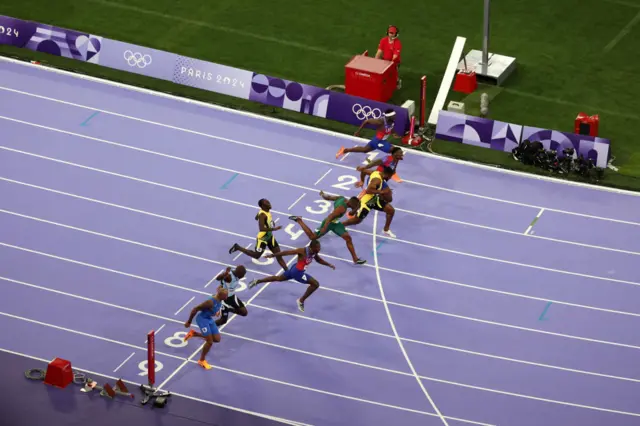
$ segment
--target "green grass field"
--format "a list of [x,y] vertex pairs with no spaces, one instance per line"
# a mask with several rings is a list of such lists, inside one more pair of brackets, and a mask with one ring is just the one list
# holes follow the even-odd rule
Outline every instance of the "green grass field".
[[[398,0],[394,2],[329,0],[325,1],[239,0],[224,2],[173,0],[86,0],[82,2],[67,0],[23,0],[0,5],[0,14],[56,25],[323,87],[344,82],[344,65],[352,55],[367,49],[374,50],[387,25],[392,23],[400,27],[403,44],[403,88],[396,93],[393,102],[419,98],[419,79],[423,74],[428,76],[428,106],[434,100],[456,36],[467,37],[465,51],[482,46],[482,1],[433,0],[421,2]],[[539,1],[510,0],[492,3],[491,52],[518,57],[518,71],[495,94],[490,107],[490,117],[498,120],[572,132],[574,118],[580,111],[601,116],[600,135],[610,139],[619,173],[608,170],[603,184],[640,191],[640,85],[638,46],[640,42],[640,0],[545,0]],[[119,81],[347,133],[356,130],[350,126],[152,79],[59,58],[48,57],[4,46],[0,53],[44,60],[53,65]],[[435,153],[539,173],[514,162],[506,154],[437,140],[431,145]],[[451,92],[450,99],[461,99],[460,94]]]

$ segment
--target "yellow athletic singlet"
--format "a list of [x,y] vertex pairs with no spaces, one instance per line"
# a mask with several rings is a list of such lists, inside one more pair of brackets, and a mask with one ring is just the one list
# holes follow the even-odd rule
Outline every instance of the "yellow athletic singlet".
[[[272,216],[270,213],[263,210],[260,210],[258,214],[258,221],[261,214],[262,215],[263,214],[267,216],[267,226],[270,228],[274,228],[274,224],[272,220]],[[269,231],[270,232],[259,232],[257,236],[257,239],[262,240],[267,240],[271,238],[273,234]]]
[[[379,179],[380,182],[376,189],[377,190],[381,190],[383,186],[383,178],[380,172],[376,171],[370,174],[369,181],[370,182],[375,179]],[[376,194],[365,194],[361,199],[361,206],[363,206],[367,204],[375,195]]]

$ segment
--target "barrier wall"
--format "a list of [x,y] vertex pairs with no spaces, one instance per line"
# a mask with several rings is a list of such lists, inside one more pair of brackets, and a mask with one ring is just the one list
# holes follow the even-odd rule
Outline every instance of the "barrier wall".
[[610,140],[596,137],[514,124],[446,111],[441,111],[438,118],[436,129],[436,138],[456,142],[493,149],[506,152],[510,152],[524,140],[540,141],[546,149],[556,150],[559,158],[564,158],[563,150],[572,146],[575,150],[574,159],[581,154],[586,158],[591,158],[598,167],[606,168],[610,155]]
[[510,152],[519,145],[523,126],[447,111],[442,110],[439,114],[436,127],[436,138],[451,141],[498,150],[506,152]]
[[396,113],[396,131],[401,135],[409,130],[409,117],[408,110],[400,106],[382,103],[321,88],[183,56],[168,52],[122,42],[94,35],[0,15],[0,44],[8,45],[91,63],[123,71],[135,73],[248,100],[358,126],[366,118],[379,118],[386,109],[393,109]]

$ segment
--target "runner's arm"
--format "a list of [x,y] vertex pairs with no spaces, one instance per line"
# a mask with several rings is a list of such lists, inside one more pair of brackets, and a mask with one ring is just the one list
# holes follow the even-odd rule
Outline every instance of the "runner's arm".
[[318,255],[316,254],[314,258],[316,261],[318,263],[325,266],[335,269],[335,267],[334,265],[327,262]]
[[371,162],[370,162],[365,166],[360,166],[356,169],[359,171],[360,171],[372,168],[376,166],[379,166],[383,164],[385,160],[379,159]]
[[358,135],[363,128],[367,125],[375,125],[380,126],[384,124],[382,119],[366,119],[368,120],[364,120],[358,129],[355,134]]
[[222,281],[228,277],[229,277],[229,272],[231,271],[231,267],[227,267],[225,271],[221,272],[215,279],[215,281]]
[[363,169],[359,171],[361,171],[360,177],[360,181],[363,182],[364,182],[366,174],[367,175],[371,175],[373,172],[373,170],[369,170],[366,168]]
[[270,232],[279,230],[283,227],[280,226],[276,226],[275,228],[269,228],[266,215],[261,215],[259,219],[259,228],[260,232]]
[[366,191],[367,194],[373,194],[377,195],[386,193],[390,190],[388,188],[386,189],[379,190],[375,189],[377,185],[376,183],[381,179],[371,179]]
[[[278,257],[285,256],[296,255],[300,256],[305,254],[304,253],[305,248],[300,248],[296,249],[278,252],[277,255]],[[273,254],[269,254],[264,257],[269,258],[273,258],[277,256]]]
[[191,310],[189,318],[186,323],[187,326],[191,324],[193,320],[193,319],[198,312],[204,309],[209,309],[213,307],[213,303],[210,299],[198,305]]
[[320,191],[320,195],[324,200],[331,201],[335,201],[341,197],[339,196],[334,196],[325,194],[323,191]]

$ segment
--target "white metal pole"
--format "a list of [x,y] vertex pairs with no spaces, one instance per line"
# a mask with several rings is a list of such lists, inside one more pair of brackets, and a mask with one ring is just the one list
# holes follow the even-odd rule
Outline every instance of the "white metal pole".
[[482,64],[482,74],[486,76],[488,73],[488,65],[489,57],[488,59],[489,49],[490,25],[490,0],[484,0],[484,14],[483,37],[483,41]]

